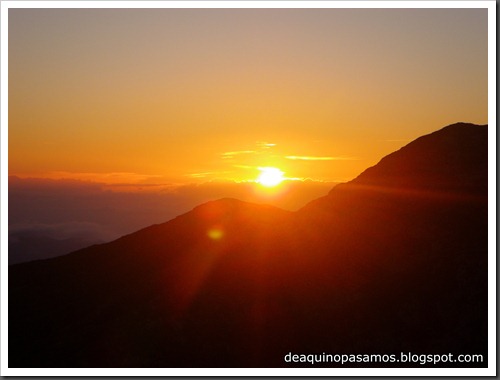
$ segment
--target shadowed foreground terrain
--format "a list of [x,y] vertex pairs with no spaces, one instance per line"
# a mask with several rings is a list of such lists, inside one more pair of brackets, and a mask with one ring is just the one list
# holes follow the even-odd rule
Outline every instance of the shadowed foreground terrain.
[[[386,157],[352,181],[333,188],[330,193],[294,213],[228,198],[206,203],[166,223],[154,225],[109,243],[93,246],[59,258],[9,266],[9,367],[274,367],[312,364],[284,362],[285,354],[398,354],[405,351],[420,354],[484,354],[484,363],[452,363],[451,366],[487,366],[487,127],[459,123],[422,137]],[[370,363],[364,366],[399,366],[403,363]],[[324,366],[340,366],[332,362]]]

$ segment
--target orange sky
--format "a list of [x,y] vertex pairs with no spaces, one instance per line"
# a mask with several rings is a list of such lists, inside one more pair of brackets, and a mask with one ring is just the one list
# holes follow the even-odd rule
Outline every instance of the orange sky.
[[259,167],[272,166],[281,169],[287,178],[333,181],[348,181],[384,156],[420,136],[459,121],[487,124],[487,9],[133,9],[9,9],[9,175],[54,178],[76,178],[111,183],[184,183],[218,180],[255,180]]

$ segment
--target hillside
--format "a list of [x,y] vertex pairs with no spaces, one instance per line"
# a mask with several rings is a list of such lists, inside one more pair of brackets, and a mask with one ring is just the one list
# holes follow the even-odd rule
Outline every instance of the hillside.
[[[422,137],[386,157],[352,181],[335,187],[330,193],[294,213],[276,208],[227,199],[206,203],[166,223],[154,225],[114,241],[52,259],[9,266],[9,367],[274,367],[295,365],[282,360],[287,353],[387,354],[405,352],[428,354],[482,354],[487,362],[487,126],[458,123]],[[380,363],[397,367],[402,363]]]

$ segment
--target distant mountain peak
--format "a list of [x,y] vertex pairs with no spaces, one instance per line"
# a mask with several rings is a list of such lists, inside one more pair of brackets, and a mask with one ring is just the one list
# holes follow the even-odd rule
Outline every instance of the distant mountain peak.
[[389,193],[391,192],[410,197],[469,197],[485,197],[487,193],[488,171],[488,126],[459,122],[445,127],[432,133],[419,137],[396,151],[384,157],[375,165],[367,169],[352,181],[335,186],[327,196],[314,200],[299,210],[299,214],[306,214],[313,209],[330,212],[332,204],[346,201],[340,193],[344,194],[361,191],[367,196],[376,192]]
[[223,198],[221,199],[207,202],[194,208],[190,214],[203,220],[208,221],[217,221],[242,220],[249,219],[265,221],[272,215],[273,217],[280,216],[285,217],[292,213],[274,206],[263,204],[258,204],[247,202],[232,198]]
[[487,125],[481,125],[459,122],[418,138],[400,149],[386,156],[376,165],[367,169],[352,181],[353,184],[411,188],[427,188],[453,190],[469,187],[478,183],[478,179],[486,183],[487,177]]

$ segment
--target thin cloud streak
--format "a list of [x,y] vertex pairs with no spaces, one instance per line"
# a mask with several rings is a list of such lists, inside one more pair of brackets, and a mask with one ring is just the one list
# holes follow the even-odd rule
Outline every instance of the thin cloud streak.
[[252,150],[243,150],[241,151],[233,151],[222,153],[221,156],[224,159],[230,159],[237,155],[250,154],[256,153],[256,151]]
[[356,160],[359,158],[353,157],[345,157],[337,156],[339,157],[325,156],[285,156],[286,159],[292,160],[313,161],[326,161],[347,160]]
[[221,175],[229,173],[228,171],[213,171],[211,172],[204,172],[188,174],[185,176],[192,178],[203,178],[210,177],[216,175]]
[[257,146],[264,149],[273,147],[277,145],[278,144],[273,143],[263,142],[256,142]]
[[255,154],[259,154],[277,145],[274,143],[272,143],[257,141],[255,144],[257,148],[256,150],[246,150],[230,151],[222,153],[221,156],[222,159],[230,159],[234,158],[234,156],[244,155]]

